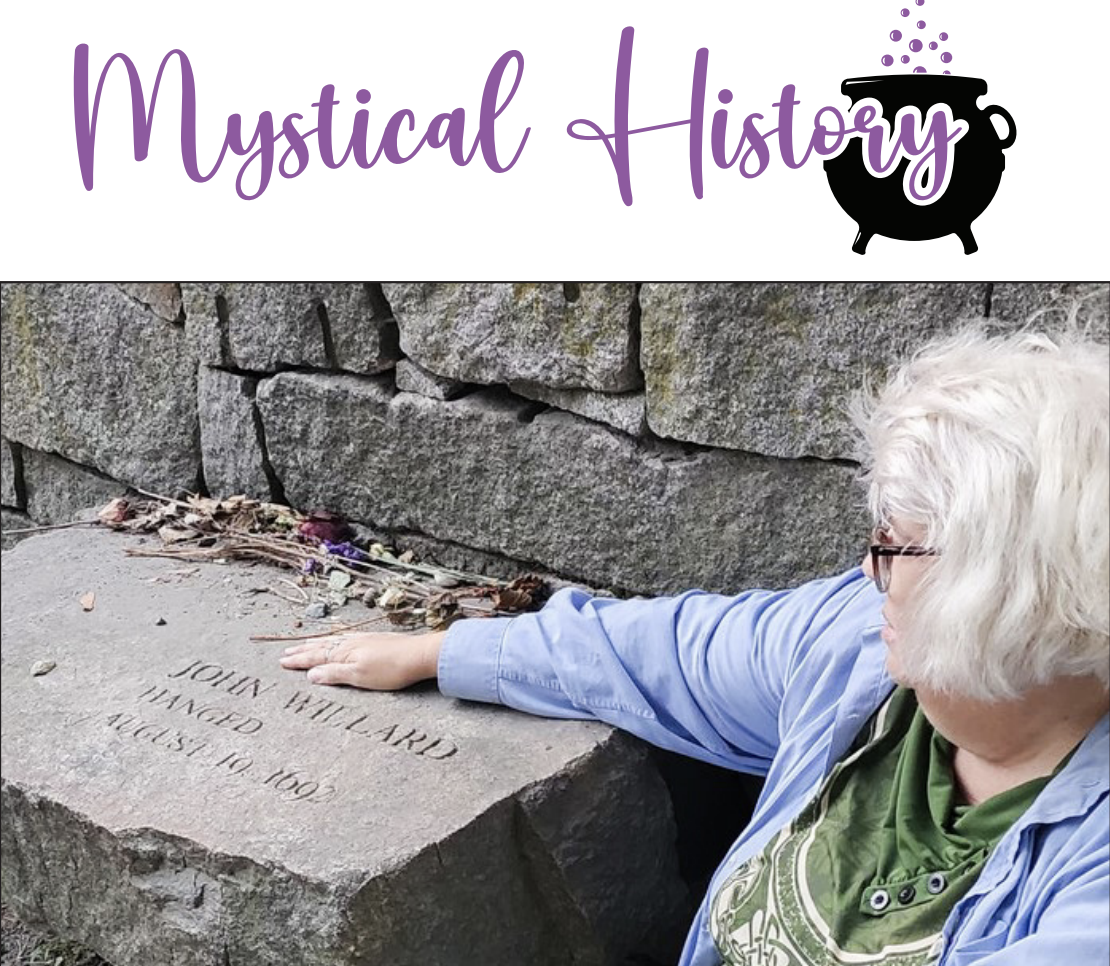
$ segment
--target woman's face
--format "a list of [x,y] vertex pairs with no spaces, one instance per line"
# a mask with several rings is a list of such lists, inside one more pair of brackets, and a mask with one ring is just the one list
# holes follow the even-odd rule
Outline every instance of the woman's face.
[[[925,568],[931,565],[930,557],[895,556],[890,559],[890,582],[882,612],[885,622],[882,632],[882,637],[888,649],[886,661],[886,668],[891,677],[900,684],[913,686],[913,682],[906,680],[900,656],[899,635],[903,630],[918,585]],[[924,529],[893,521],[883,532],[880,542],[892,545],[907,546],[919,545],[924,537]],[[862,569],[869,577],[874,578],[871,556],[868,552],[863,560]]]

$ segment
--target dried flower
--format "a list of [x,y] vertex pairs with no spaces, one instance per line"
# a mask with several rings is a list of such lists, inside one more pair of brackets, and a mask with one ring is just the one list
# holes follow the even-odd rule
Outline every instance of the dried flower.
[[352,539],[355,535],[353,530],[344,518],[329,511],[323,510],[316,510],[309,514],[309,518],[299,525],[298,531],[302,536],[312,539],[339,544]]
[[362,550],[347,540],[336,544],[324,538],[322,542],[327,552],[341,558],[357,562],[361,562],[368,559],[368,555]]

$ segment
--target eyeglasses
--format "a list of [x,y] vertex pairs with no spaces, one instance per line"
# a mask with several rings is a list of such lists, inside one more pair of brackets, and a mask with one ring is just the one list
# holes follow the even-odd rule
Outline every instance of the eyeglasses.
[[873,578],[880,593],[886,593],[890,588],[893,558],[900,556],[918,557],[939,555],[939,550],[910,545],[893,545],[883,540],[890,540],[885,530],[875,529],[872,535],[873,541],[869,547],[871,559]]

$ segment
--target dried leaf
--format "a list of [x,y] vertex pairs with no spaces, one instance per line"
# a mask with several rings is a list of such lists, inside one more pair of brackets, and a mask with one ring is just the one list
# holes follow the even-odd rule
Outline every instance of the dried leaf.
[[385,589],[378,597],[376,603],[380,609],[386,610],[403,605],[407,598],[406,592],[402,589],[394,585],[389,585]]
[[447,624],[457,615],[459,608],[458,601],[453,594],[444,592],[432,596],[427,603],[427,612],[424,618],[424,624],[435,629],[439,629]]
[[532,602],[531,594],[523,590],[517,590],[510,587],[498,589],[491,597],[495,608],[499,610],[513,611],[526,609]]
[[219,511],[221,504],[217,499],[194,496],[188,502],[195,512],[208,516],[213,516]]
[[158,534],[163,543],[170,544],[176,543],[194,538],[196,534],[195,530],[166,525],[158,528]]
[[517,578],[510,582],[509,587],[515,590],[521,590],[533,594],[543,586],[543,581],[533,573]]
[[170,504],[157,506],[152,509],[148,509],[143,513],[128,521],[127,528],[139,532],[148,532],[156,530],[168,519],[173,519],[180,515],[176,505]]
[[341,591],[349,586],[352,582],[352,578],[350,574],[341,570],[335,569],[329,574],[328,581],[328,587],[330,591]]
[[117,498],[112,500],[98,512],[98,519],[104,524],[108,526],[117,526],[123,523],[127,519],[130,509],[130,503],[125,499],[121,498]]
[[453,588],[459,586],[459,581],[452,576],[442,571],[436,571],[434,577],[434,583],[438,586],[446,588]]
[[96,597],[95,593],[90,591],[84,594],[80,598],[80,603],[84,611],[89,612],[95,608]]
[[369,548],[369,554],[372,559],[378,559],[395,563],[396,559],[391,550],[380,543],[372,543]]

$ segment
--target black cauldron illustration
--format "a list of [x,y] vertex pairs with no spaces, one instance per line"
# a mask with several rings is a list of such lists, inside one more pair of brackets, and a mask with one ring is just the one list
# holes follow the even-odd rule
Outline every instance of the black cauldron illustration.
[[[954,146],[950,179],[944,194],[929,204],[917,205],[904,195],[903,178],[912,159],[903,157],[892,174],[881,179],[869,173],[863,159],[864,137],[854,137],[841,154],[823,163],[833,195],[845,212],[859,224],[852,250],[863,255],[873,234],[909,241],[932,239],[955,233],[963,243],[965,255],[979,250],[970,225],[988,207],[998,188],[1005,165],[1003,150],[1015,143],[1016,125],[1008,112],[995,104],[980,110],[975,101],[988,90],[984,79],[938,74],[908,74],[850,78],[842,82],[841,91],[855,103],[870,96],[881,104],[883,117],[892,124],[900,108],[912,106],[920,112],[922,123],[932,105],[947,103],[954,119],[965,120],[968,129]],[[1005,138],[999,138],[989,116],[1000,115],[1009,127]]]

